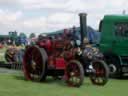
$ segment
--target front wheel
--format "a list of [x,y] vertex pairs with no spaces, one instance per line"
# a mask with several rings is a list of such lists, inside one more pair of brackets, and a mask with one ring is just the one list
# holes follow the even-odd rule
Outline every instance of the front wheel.
[[107,83],[109,76],[109,69],[107,65],[104,61],[100,60],[94,60],[96,61],[92,61],[90,66],[92,66],[92,73],[90,75],[91,82],[96,85],[105,85]]
[[66,68],[66,74],[67,72],[66,76],[67,74],[67,80],[66,81],[69,86],[77,87],[81,87],[79,86],[82,85],[84,78],[84,70],[80,62],[75,60],[73,60],[69,62]]

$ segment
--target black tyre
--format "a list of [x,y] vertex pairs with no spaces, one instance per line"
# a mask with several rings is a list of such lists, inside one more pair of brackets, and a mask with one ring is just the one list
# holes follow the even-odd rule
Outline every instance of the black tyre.
[[122,76],[121,71],[120,61],[118,57],[116,56],[108,55],[110,56],[106,55],[108,56],[105,56],[105,60],[108,66],[109,66],[110,76],[110,77],[119,78]]
[[69,86],[78,87],[80,87],[82,85],[84,78],[84,71],[83,67],[79,61],[73,60],[69,62],[66,68],[66,72],[67,74],[66,73],[67,77],[66,75],[67,79],[66,81]]
[[44,48],[39,48],[41,52],[43,60],[43,63],[44,67],[43,65],[44,69],[43,72],[41,76],[41,80],[39,81],[45,81],[45,80],[47,76],[48,66],[47,68],[48,56]]
[[90,75],[91,82],[96,85],[105,85],[107,83],[109,76],[109,69],[107,65],[104,61],[100,60],[96,60],[91,62],[92,72]]

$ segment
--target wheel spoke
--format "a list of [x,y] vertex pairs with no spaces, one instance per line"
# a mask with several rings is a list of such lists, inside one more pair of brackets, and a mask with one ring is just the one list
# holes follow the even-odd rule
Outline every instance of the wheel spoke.
[[67,67],[67,72],[68,80],[67,80],[69,85],[72,86],[76,86],[74,87],[79,86],[81,85],[83,81],[84,73],[83,69],[80,68],[84,68],[80,65],[80,63],[76,61],[74,62],[70,62]]

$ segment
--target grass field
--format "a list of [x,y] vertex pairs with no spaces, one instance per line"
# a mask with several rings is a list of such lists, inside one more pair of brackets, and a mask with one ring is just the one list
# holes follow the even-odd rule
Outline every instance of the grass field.
[[54,80],[49,78],[46,82],[42,83],[33,82],[24,80],[24,78],[21,74],[17,73],[19,74],[0,74],[0,96],[128,96],[128,80],[112,80],[111,78],[107,84],[107,85],[100,87],[102,86],[96,86],[92,84],[88,78],[85,78],[84,84],[79,88],[74,88],[66,86],[66,84],[61,80]]
[[[39,83],[28,81],[26,81],[21,73],[21,72],[16,73],[10,72],[12,73],[0,73],[0,96],[128,96],[128,79],[121,80],[111,79],[109,81],[106,86],[96,86],[91,83],[89,79],[85,77],[84,84],[79,88],[75,88],[69,87],[63,82],[65,81],[59,80],[54,80],[49,78],[45,83]],[[5,49],[1,49],[3,50],[0,50],[0,60],[4,60],[4,53]]]

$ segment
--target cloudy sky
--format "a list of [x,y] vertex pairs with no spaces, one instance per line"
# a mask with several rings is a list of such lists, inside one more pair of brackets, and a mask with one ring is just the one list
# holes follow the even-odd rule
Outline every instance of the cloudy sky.
[[30,34],[31,32],[40,33],[46,32],[50,32],[64,28],[72,27],[73,25],[78,26],[79,26],[79,20],[78,13],[82,12],[86,12],[88,15],[87,19],[88,17],[87,23],[94,28],[97,30],[100,19],[102,19],[105,14],[122,14],[123,10],[126,10],[126,14],[128,11],[128,4],[127,0],[0,0],[0,34],[7,34],[9,30],[10,31],[16,30],[19,32],[25,32],[26,34]]

